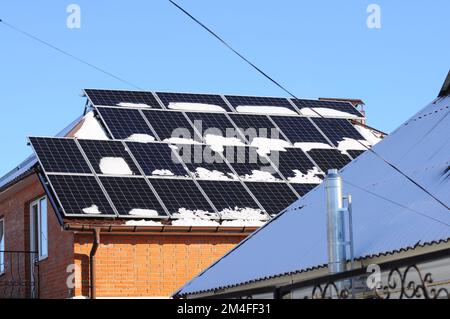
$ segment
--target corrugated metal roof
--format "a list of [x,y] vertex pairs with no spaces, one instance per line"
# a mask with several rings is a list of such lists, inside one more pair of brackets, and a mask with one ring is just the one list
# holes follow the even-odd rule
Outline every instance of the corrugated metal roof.
[[[450,211],[404,177],[371,152],[366,152],[341,171],[344,182],[344,192],[353,195],[355,258],[360,258],[395,251],[450,239]],[[287,210],[258,231],[183,287],[178,293],[187,294],[230,286],[314,268],[327,263],[326,217],[324,184],[322,184],[291,206]],[[446,206],[450,206],[450,179],[447,172],[450,162],[450,142],[449,138],[450,124],[450,96],[437,100],[426,107],[384,140],[374,147],[375,151],[423,186]]]

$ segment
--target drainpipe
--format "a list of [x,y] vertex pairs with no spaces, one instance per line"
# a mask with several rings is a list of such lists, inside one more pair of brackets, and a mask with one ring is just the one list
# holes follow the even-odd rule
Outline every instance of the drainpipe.
[[346,270],[346,253],[345,230],[345,225],[342,190],[342,180],[335,168],[328,171],[325,182],[327,207],[327,229],[328,251],[328,266],[330,274],[340,273]]
[[98,247],[100,243],[100,228],[94,228],[93,233],[94,236],[93,243],[90,253],[90,298],[92,299],[96,299],[96,268],[95,257]]

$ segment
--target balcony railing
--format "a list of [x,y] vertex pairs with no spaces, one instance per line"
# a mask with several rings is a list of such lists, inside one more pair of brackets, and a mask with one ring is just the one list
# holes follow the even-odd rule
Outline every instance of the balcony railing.
[[0,298],[39,298],[39,270],[37,252],[29,251],[0,251]]

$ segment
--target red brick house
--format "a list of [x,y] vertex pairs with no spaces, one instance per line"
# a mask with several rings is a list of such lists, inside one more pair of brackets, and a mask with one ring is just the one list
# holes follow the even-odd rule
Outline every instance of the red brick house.
[[[340,168],[362,153],[362,148],[346,142],[352,139],[364,141],[369,147],[384,134],[360,123],[366,119],[349,103],[344,101],[314,101],[309,109],[321,114],[326,119],[318,119],[306,112],[302,102],[285,99],[244,97],[244,102],[236,102],[237,97],[185,94],[91,90],[86,90],[87,101],[85,114],[58,135],[60,140],[75,141],[93,173],[71,175],[83,178],[91,177],[96,179],[116,215],[104,217],[98,210],[92,214],[87,208],[74,214],[69,212],[70,201],[85,200],[85,196],[72,189],[69,200],[61,194],[71,190],[55,187],[54,178],[68,175],[59,170],[50,171],[42,156],[53,152],[37,149],[33,140],[34,154],[15,169],[0,179],[0,297],[78,298],[137,297],[168,297],[178,288],[229,250],[264,223],[268,219],[249,217],[224,217],[225,213],[237,207],[239,203],[230,202],[227,208],[220,206],[221,201],[215,199],[208,183],[233,183],[231,189],[236,192],[242,185],[245,195],[236,196],[237,200],[252,200],[261,214],[270,218],[318,184],[328,166]],[[245,120],[258,121],[264,119],[282,133],[280,139],[290,144],[285,149],[273,148],[267,152],[297,152],[287,158],[280,157],[281,165],[271,175],[281,176],[272,180],[258,179],[250,167],[251,174],[239,173],[248,168],[226,161],[227,165],[236,176],[233,181],[224,181],[216,175],[201,175],[202,170],[190,169],[187,162],[183,166],[190,174],[176,178],[158,173],[144,173],[140,176],[112,177],[118,179],[142,179],[152,186],[148,193],[155,193],[166,214],[164,218],[155,218],[143,215],[125,216],[121,212],[121,203],[115,200],[105,182],[108,178],[105,172],[97,172],[85,146],[80,146],[80,140],[92,140],[97,151],[96,140],[104,140],[105,144],[122,143],[128,150],[132,143],[144,143],[124,138],[129,135],[146,135],[136,123],[142,121],[156,138],[155,143],[171,147],[184,141],[164,140],[155,122],[150,116],[149,105],[158,112],[169,116],[165,128],[179,115],[193,125],[196,116],[204,115],[203,124],[212,127],[214,123],[220,126],[219,115],[229,120],[232,126],[241,128]],[[167,196],[157,187],[159,181],[175,181],[191,179],[220,218],[203,220],[201,216],[180,217],[171,207],[173,200],[188,200],[181,189],[171,189],[179,198]],[[291,161],[302,155],[312,168],[304,171],[300,166],[301,176],[287,176],[295,167],[284,170],[282,165],[301,165]],[[323,140],[321,149],[317,150],[307,138],[297,144],[295,138],[316,134]],[[137,156],[132,156],[133,163],[142,173],[145,169]],[[122,109],[141,117],[118,117]],[[252,142],[241,133],[241,138],[253,148]],[[106,116],[106,110],[117,113],[114,118]],[[198,144],[209,146],[202,135]],[[345,112],[350,105],[356,114]],[[255,113],[254,107],[261,107],[261,114]],[[209,172],[217,172],[216,167],[209,167]],[[291,126],[296,120],[302,127]],[[127,135],[119,136],[125,129]],[[61,160],[62,166],[67,160]]]

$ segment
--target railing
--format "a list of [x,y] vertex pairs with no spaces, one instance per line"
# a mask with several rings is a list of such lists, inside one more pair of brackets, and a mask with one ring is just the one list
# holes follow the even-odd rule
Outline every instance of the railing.
[[39,298],[39,270],[37,254],[36,252],[28,251],[0,251],[0,298]]

